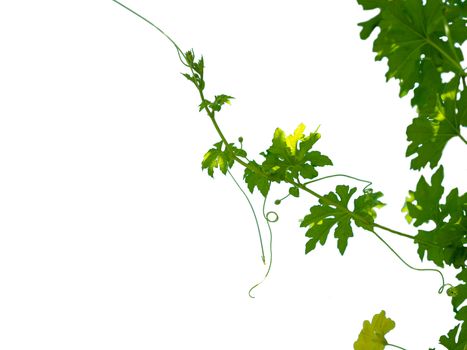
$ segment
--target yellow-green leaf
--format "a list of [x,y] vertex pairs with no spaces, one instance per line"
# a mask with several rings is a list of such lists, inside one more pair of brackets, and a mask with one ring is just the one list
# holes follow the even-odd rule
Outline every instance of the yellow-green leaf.
[[286,137],[286,143],[292,155],[296,155],[298,141],[304,138],[305,137],[303,133],[305,129],[305,125],[302,123],[295,129],[294,133]]
[[362,331],[361,331],[357,340],[354,344],[354,350],[383,350],[388,343],[385,338],[386,333],[390,331],[395,328],[395,322],[389,318],[386,317],[384,309],[378,314],[374,315],[371,323],[367,320],[364,321]]

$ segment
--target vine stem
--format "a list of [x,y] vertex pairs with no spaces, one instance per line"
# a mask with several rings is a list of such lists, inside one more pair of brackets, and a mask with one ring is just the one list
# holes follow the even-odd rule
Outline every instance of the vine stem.
[[[336,207],[349,213],[353,217],[366,223],[370,224],[365,219],[358,215],[348,210],[348,208],[342,206],[338,203],[336,203],[330,200],[305,186],[306,185],[290,180],[286,180],[284,181],[307,192],[325,203]],[[416,237],[393,229],[375,222],[371,224],[376,227],[399,236],[414,240],[424,244],[437,247],[437,246],[429,242],[425,242],[416,238]],[[221,139],[229,150],[230,145],[220,128],[214,116],[209,116],[218,134],[221,138]],[[262,173],[257,168],[252,167],[241,159],[234,155],[234,159],[240,164],[246,168],[262,176],[267,177],[267,175]]]
[[408,234],[402,233],[404,232],[397,231],[385,226],[381,225],[377,223],[374,223],[374,226],[379,228],[397,235],[415,240],[416,240],[416,237]]
[[[423,243],[425,243],[418,239],[414,236],[397,231],[376,223],[369,223],[363,218],[337,203],[334,202],[312,190],[300,183],[292,180],[286,180],[284,181],[312,195],[320,200],[320,202],[333,206],[346,212],[354,218],[384,230],[391,233]],[[246,162],[234,154],[234,153],[231,149],[230,145],[215,119],[215,112],[208,107],[208,103],[203,94],[203,90],[196,81],[194,83],[199,93],[204,109],[209,117],[215,129],[225,146],[232,154],[235,161],[250,170],[264,177],[269,178],[268,176],[257,169],[251,166]],[[182,63],[189,68],[193,75],[194,74],[192,66],[186,63],[186,56],[173,39],[172,39],[163,31],[157,26],[147,19],[131,9],[116,0],[111,0],[113,1],[137,16],[152,26],[165,36],[175,47]],[[433,245],[433,244],[426,242],[427,245]],[[185,61],[182,60],[182,56],[185,60]]]

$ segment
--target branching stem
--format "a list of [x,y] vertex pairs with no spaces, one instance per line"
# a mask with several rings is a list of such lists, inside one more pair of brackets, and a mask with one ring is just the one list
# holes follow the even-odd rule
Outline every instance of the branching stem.
[[[425,243],[418,239],[414,236],[397,231],[377,223],[369,223],[364,218],[335,202],[321,195],[302,184],[297,181],[291,180],[283,180],[286,182],[312,195],[324,203],[335,207],[346,212],[355,219],[359,220],[391,233],[423,243]],[[215,118],[215,111],[209,108],[206,98],[204,96],[202,87],[194,80],[194,84],[198,90],[203,107],[210,119],[216,131],[225,145],[226,149],[230,150],[235,161],[250,170],[266,178],[270,179],[270,177],[259,169],[251,165],[235,155],[231,148],[229,143],[219,126]],[[112,0],[148,23],[155,28],[167,38],[175,47],[182,63],[189,68],[193,75],[194,74],[193,67],[187,64],[186,56],[176,43],[164,32],[158,27],[144,17],[129,8],[116,0]],[[450,56],[444,53],[448,58],[452,59]],[[432,243],[426,242],[426,244],[433,245]],[[346,174],[345,176],[352,178]]]

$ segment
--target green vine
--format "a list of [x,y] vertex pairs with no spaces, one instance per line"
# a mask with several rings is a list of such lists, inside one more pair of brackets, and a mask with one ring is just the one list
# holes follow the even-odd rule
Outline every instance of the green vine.
[[[183,51],[164,31],[142,16],[116,0],[112,0],[155,28],[173,44],[182,63],[189,71],[182,75],[196,87],[200,98],[199,111],[205,111],[220,139],[204,156],[201,167],[212,177],[216,171],[229,175],[246,199],[252,211],[258,232],[262,263],[268,266],[264,278],[249,289],[249,295],[253,298],[252,291],[270,275],[273,257],[271,224],[279,219],[275,211],[266,212],[266,203],[272,184],[285,184],[289,187],[287,196],[275,201],[277,205],[290,196],[299,197],[301,193],[307,193],[318,200],[301,222],[301,227],[306,228],[306,253],[313,251],[319,244],[324,245],[332,232],[336,238],[338,251],[344,255],[355,226],[372,233],[411,270],[436,272],[441,276],[442,284],[437,292],[442,293],[447,285],[447,293],[451,298],[456,320],[461,321],[439,340],[448,349],[467,350],[467,326],[463,326],[467,313],[467,306],[463,306],[467,292],[467,274],[465,266],[467,255],[467,193],[460,195],[457,188],[451,190],[442,203],[444,191],[444,168],[439,163],[447,142],[456,137],[467,144],[460,129],[467,126],[467,95],[465,82],[466,72],[462,65],[463,55],[460,47],[467,38],[467,6],[464,0],[380,0],[356,0],[366,10],[380,10],[373,18],[361,24],[361,39],[368,39],[378,26],[379,32],[374,41],[376,60],[386,59],[389,67],[386,78],[399,80],[401,97],[413,92],[412,106],[416,107],[418,115],[407,128],[408,146],[406,156],[411,158],[411,169],[419,170],[429,165],[431,169],[437,167],[429,184],[422,175],[414,191],[410,191],[403,208],[408,222],[417,227],[432,221],[437,226],[431,231],[421,230],[414,236],[376,222],[376,210],[385,205],[379,199],[384,195],[371,189],[372,183],[346,174],[337,174],[319,177],[318,168],[334,165],[330,158],[314,148],[321,136],[317,130],[305,135],[305,126],[301,123],[290,136],[279,128],[275,130],[270,147],[260,154],[262,161],[250,160],[243,146],[243,137],[238,138],[238,144],[228,142],[215,117],[234,97],[224,94],[217,95],[210,99],[205,98],[204,57],[197,58],[193,50]],[[462,269],[456,277],[462,282],[456,286],[446,283],[443,273],[438,269],[412,267],[377,233],[376,229],[409,239],[417,245],[420,258],[430,260],[441,268],[447,265]],[[387,346],[403,349],[386,341],[385,334],[396,326],[382,311],[370,322],[365,320],[362,331],[354,345],[355,350],[383,349]],[[269,257],[266,257],[259,221],[249,197],[229,170],[236,164],[244,167],[243,179],[250,192],[259,191],[263,197],[262,216],[267,225],[269,233]],[[337,177],[342,177],[366,183],[361,192],[348,185],[337,185],[335,189],[324,195],[317,193],[310,185],[323,180]],[[453,77],[447,82],[443,81],[443,73],[452,73]]]

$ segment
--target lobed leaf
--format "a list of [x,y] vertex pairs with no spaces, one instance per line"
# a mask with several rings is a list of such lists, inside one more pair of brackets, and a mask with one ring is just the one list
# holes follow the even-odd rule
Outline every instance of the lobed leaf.
[[[366,40],[378,26],[380,30],[374,42],[373,50],[376,54],[376,60],[387,59],[389,69],[385,75],[388,80],[392,78],[398,79],[400,84],[400,95],[404,96],[420,81],[423,62],[430,59],[439,70],[438,75],[442,72],[451,71],[457,73],[463,73],[460,63],[463,59],[462,52],[457,46],[462,44],[466,39],[466,32],[462,25],[466,20],[460,16],[447,16],[446,14],[449,10],[453,11],[455,7],[444,3],[440,0],[395,0],[389,1],[357,0],[365,10],[380,9],[379,13],[369,20],[358,24],[362,27],[361,38]],[[449,33],[450,43],[443,40]]]
[[303,133],[305,129],[305,125],[301,124],[296,128],[293,134],[287,136],[283,130],[278,127],[275,131],[271,146],[266,151],[261,154],[265,159],[261,165],[262,171],[269,176],[273,181],[280,182],[286,180],[297,180],[301,177],[305,179],[312,179],[318,176],[318,172],[316,168],[328,165],[332,165],[332,161],[326,156],[317,151],[311,150],[313,146],[320,138],[320,134],[316,132],[311,133],[307,136]]
[[388,332],[395,328],[395,322],[389,318],[386,317],[384,310],[379,313],[373,316],[371,323],[367,320],[364,321],[362,329],[357,340],[354,344],[354,350],[383,350],[388,343],[385,336]]
[[234,165],[235,161],[235,157],[246,157],[247,153],[242,149],[237,148],[233,143],[229,144],[229,147],[225,147],[223,141],[220,141],[204,155],[202,163],[202,170],[207,169],[209,176],[213,177],[214,169],[217,168],[225,175],[230,168]]
[[310,209],[310,214],[306,215],[301,223],[301,227],[308,227],[306,234],[309,239],[306,245],[306,254],[315,249],[318,243],[324,245],[331,230],[334,230],[334,235],[337,240],[338,249],[342,255],[346,250],[349,238],[353,236],[351,224],[352,218],[355,224],[368,230],[372,230],[374,226],[374,220],[376,216],[374,209],[384,205],[377,199],[382,196],[382,192],[372,193],[370,190],[354,200],[354,211],[352,212],[348,207],[349,201],[357,189],[344,185],[337,185],[335,192],[330,192],[322,197],[319,201],[319,205],[312,206]]
[[[409,143],[406,153],[406,157],[415,156],[411,162],[411,169],[420,169],[429,164],[433,168],[437,166],[447,142],[455,136],[461,137],[460,126],[467,126],[467,119],[465,89],[461,96],[457,94],[462,76],[465,80],[466,74],[461,64],[464,59],[461,46],[467,38],[467,8],[465,4],[454,1],[430,0],[394,0],[390,1],[358,0],[365,10],[380,9],[379,13],[369,20],[359,24],[362,28],[360,35],[362,39],[367,39],[376,28],[380,29],[373,46],[373,50],[376,54],[376,60],[387,59],[388,69],[386,76],[387,80],[393,78],[399,81],[401,98],[413,90],[412,106],[416,107],[419,115],[406,130]],[[442,83],[441,74],[452,71],[456,76],[448,83]]]
[[252,193],[256,187],[265,198],[269,192],[270,186],[270,181],[268,177],[263,174],[262,169],[260,165],[254,161],[249,161],[249,167],[245,168],[244,177],[244,181],[245,181],[250,192]]
[[460,196],[457,188],[453,189],[446,197],[444,205],[441,201],[444,190],[442,183],[444,177],[442,165],[441,165],[431,178],[431,185],[429,185],[423,176],[419,180],[415,191],[410,191],[403,210],[407,211],[407,218],[410,223],[414,220],[414,226],[419,226],[426,223],[435,223],[435,228],[431,230],[420,230],[416,236],[415,243],[419,245],[418,252],[421,259],[425,257],[441,267],[445,264],[451,265],[455,267],[463,267],[467,258],[467,248],[464,246],[467,239],[467,192]]
[[455,287],[456,292],[452,297],[452,303],[456,316],[455,318],[461,322],[452,329],[445,335],[441,336],[439,340],[442,345],[449,349],[458,350],[465,350],[465,346],[467,345],[467,328],[466,324],[467,308],[465,306],[458,311],[458,307],[466,300],[467,292],[466,281],[467,283],[467,270],[464,266],[462,270],[456,277],[463,282],[465,282]]
[[[467,96],[465,92],[461,94],[459,100],[456,100],[458,94],[459,78],[455,76],[448,84],[441,84],[442,89],[442,93],[433,89],[434,83],[428,78],[431,74],[427,74],[416,89],[412,103],[417,105],[419,116],[413,120],[411,125],[409,125],[406,132],[408,141],[410,142],[406,152],[407,157],[415,155],[411,162],[411,169],[420,169],[429,164],[431,168],[437,166],[443,151],[448,141],[457,136],[461,135],[461,126],[465,121],[467,114]],[[430,67],[434,69],[430,64],[423,65]]]

